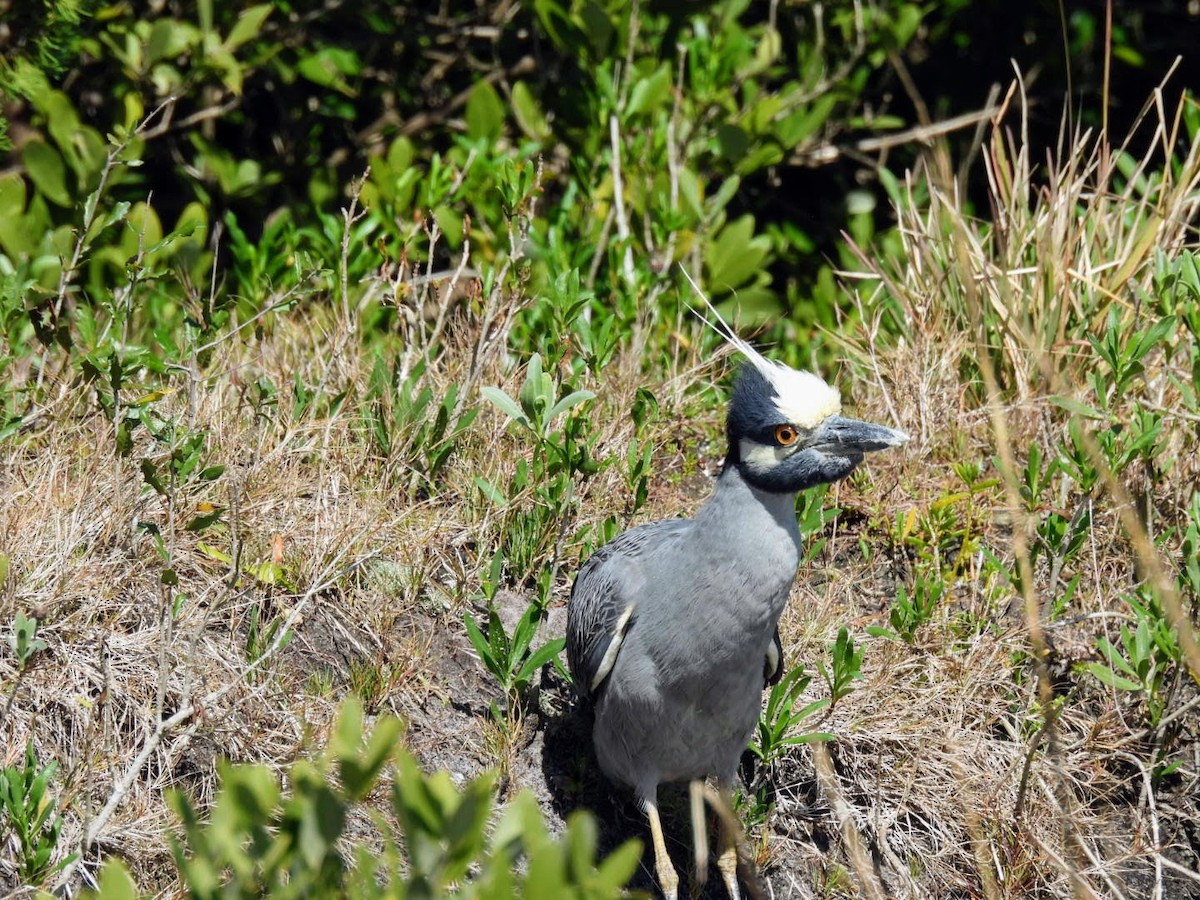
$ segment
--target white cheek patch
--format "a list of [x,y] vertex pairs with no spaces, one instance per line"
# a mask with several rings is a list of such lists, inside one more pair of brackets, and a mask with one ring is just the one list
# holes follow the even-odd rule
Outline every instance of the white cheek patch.
[[742,438],[739,442],[739,451],[741,460],[751,471],[764,474],[771,471],[800,448],[798,443],[788,447],[763,444],[748,438]]

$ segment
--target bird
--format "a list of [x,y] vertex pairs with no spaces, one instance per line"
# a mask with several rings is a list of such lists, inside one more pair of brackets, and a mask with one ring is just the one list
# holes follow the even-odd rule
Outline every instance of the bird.
[[766,684],[781,677],[784,664],[778,624],[797,574],[802,540],[794,508],[797,493],[847,477],[871,453],[907,443],[906,432],[842,416],[840,392],[815,374],[766,358],[736,334],[709,303],[718,324],[704,320],[745,357],[733,383],[726,418],[727,453],[711,494],[693,517],[650,522],[625,531],[597,550],[579,567],[567,605],[567,658],[575,689],[593,709],[593,744],[600,768],[609,781],[631,790],[648,819],[659,887],[666,900],[677,900],[679,879],[665,845],[658,805],[658,786],[667,783],[689,783],[697,887],[706,879],[708,860],[704,800],[717,808],[719,824],[717,866],[730,898],[740,899],[737,874],[740,831],[730,805],[737,768],[757,723]]

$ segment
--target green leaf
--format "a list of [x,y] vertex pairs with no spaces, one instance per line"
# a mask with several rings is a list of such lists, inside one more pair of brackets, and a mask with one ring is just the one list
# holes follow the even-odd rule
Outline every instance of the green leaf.
[[765,70],[777,61],[782,52],[782,37],[779,31],[775,28],[767,26],[757,44],[753,61],[747,65],[743,66],[739,72],[739,79],[744,79],[757,74]]
[[25,167],[31,179],[42,195],[59,206],[69,207],[74,203],[66,183],[66,168],[62,158],[54,148],[41,141],[31,140],[24,146],[22,155]]
[[1060,395],[1049,396],[1050,402],[1057,406],[1070,412],[1088,419],[1097,420],[1104,420],[1107,416],[1098,409],[1073,398]]
[[215,507],[211,511],[205,512],[195,516],[189,521],[185,527],[188,532],[199,532],[204,530],[218,521],[224,512],[224,508],[220,507]]
[[157,467],[149,458],[143,458],[140,463],[141,472],[144,480],[154,491],[162,496],[167,496],[169,492],[166,485],[158,475]]
[[[322,780],[310,797],[295,797],[292,805],[300,807],[296,844],[303,859],[314,872],[320,869],[331,856],[337,859],[336,843],[342,833],[346,818],[346,807]],[[293,768],[293,781],[296,776]]]
[[776,138],[784,149],[789,150],[795,148],[815,133],[829,118],[833,112],[838,101],[837,92],[827,91],[821,96],[815,99],[812,104],[793,113],[778,121],[774,128]]
[[543,142],[549,140],[552,134],[541,107],[524,81],[516,81],[512,89],[512,97],[513,111],[517,124],[526,135],[536,141]]
[[357,752],[362,740],[363,732],[363,712],[361,700],[356,695],[350,695],[342,704],[329,739],[327,752],[336,759],[352,758]]
[[472,90],[466,108],[466,117],[468,136],[474,140],[485,139],[493,142],[500,136],[504,123],[505,109],[498,94],[489,82],[481,79]]
[[521,846],[546,840],[546,831],[541,812],[536,800],[528,790],[522,790],[506,804],[493,832],[492,839],[492,852],[513,852]]
[[46,117],[49,132],[67,164],[77,175],[80,185],[86,189],[94,187],[100,172],[107,160],[108,149],[105,140],[97,130],[82,123],[69,97],[61,91],[50,91],[38,98],[37,105]]
[[727,160],[738,160],[744,157],[750,146],[750,138],[742,128],[735,124],[725,123],[718,128],[716,137],[722,156]]
[[1084,664],[1084,669],[1105,684],[1116,689],[1132,692],[1141,691],[1142,685],[1118,674],[1106,666],[1093,662]]
[[[14,261],[24,255],[32,254],[42,233],[49,230],[49,220],[41,221],[33,214],[33,208],[26,214],[26,180],[16,171],[0,177],[0,248]],[[37,204],[43,212],[49,210],[45,203]]]
[[403,732],[402,722],[393,716],[384,716],[377,721],[362,752],[350,758],[339,760],[339,770],[344,788],[352,800],[361,800],[373,789],[383,769],[391,760]]
[[[302,57],[296,68],[303,77],[320,86],[333,88],[348,97],[356,97],[356,92],[345,79],[344,75],[357,75],[362,67],[356,55],[351,51],[333,47],[324,47],[312,54]],[[233,61],[234,66],[240,65]]]
[[464,625],[467,631],[469,639],[488,671],[499,677],[501,667],[491,648],[490,643],[471,614],[467,612],[463,616]]
[[107,900],[136,900],[139,896],[136,884],[123,864],[111,856],[101,869],[97,893],[84,892],[84,897],[98,897]]
[[154,22],[146,43],[142,66],[148,70],[156,63],[162,60],[175,58],[190,49],[190,45],[199,37],[198,33],[183,27],[183,23],[171,19],[163,18]]
[[643,849],[640,840],[630,838],[609,854],[598,867],[597,876],[600,888],[614,891],[626,885],[633,876],[641,859]]
[[[1113,669],[1123,671],[1128,675],[1136,677],[1138,673],[1135,669],[1121,654],[1120,650],[1106,638],[1102,637],[1097,640],[1097,645]],[[1122,631],[1127,647],[1129,642],[1129,631],[1123,627]]]
[[521,667],[517,675],[517,681],[527,680],[542,666],[551,661],[561,653],[565,645],[565,639],[558,638],[548,642],[532,653]]
[[448,880],[459,881],[466,875],[471,865],[481,855],[486,837],[486,826],[491,813],[495,780],[495,773],[487,773],[469,783],[446,823],[445,838],[449,843],[445,876]]
[[475,484],[489,501],[498,505],[502,505],[506,503],[507,499],[501,491],[487,479],[478,475],[475,479]]
[[273,773],[264,765],[231,764],[221,761],[218,765],[222,786],[218,807],[213,816],[215,822],[219,817],[238,829],[246,829],[272,819],[280,802],[281,791]]
[[518,400],[528,422],[533,423],[532,427],[544,424],[542,413],[546,408],[548,399],[545,394],[545,381],[543,377],[542,362],[540,354],[536,352],[531,355],[527,365],[526,375],[518,396]]
[[725,292],[737,289],[757,274],[769,251],[769,239],[764,235],[754,237],[754,217],[747,214],[726,225],[707,249],[708,281],[715,291]]
[[274,4],[267,3],[250,7],[241,13],[237,21],[224,42],[225,48],[229,50],[235,49],[259,34],[263,24],[274,8]]
[[596,61],[605,60],[611,47],[615,29],[614,24],[606,10],[593,0],[585,0],[579,10],[579,17],[584,37],[588,42],[592,57]]
[[664,63],[651,75],[635,82],[625,112],[627,119],[643,113],[652,113],[669,98],[672,78],[670,68]]
[[485,386],[480,389],[484,397],[511,419],[529,425],[527,418],[515,401],[501,389],[490,386]]
[[593,399],[596,397],[595,393],[589,390],[577,390],[559,400],[548,412],[546,418],[548,422],[552,420],[560,414],[576,406]]

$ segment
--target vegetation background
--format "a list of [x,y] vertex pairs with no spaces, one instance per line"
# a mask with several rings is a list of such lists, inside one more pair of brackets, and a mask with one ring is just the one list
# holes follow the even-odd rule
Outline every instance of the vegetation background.
[[[638,814],[599,777],[560,657],[563,609],[577,562],[631,523],[693,511],[718,467],[728,362],[718,340],[690,313],[686,269],[742,331],[788,364],[816,369],[839,385],[850,408],[913,433],[912,445],[797,503],[808,551],[782,629],[790,673],[766,698],[738,803],[752,857],[773,897],[1200,897],[1200,714],[1198,457],[1200,121],[1195,3],[622,2],[595,0],[465,3],[0,0],[0,627],[0,887],[16,895],[368,896],[599,897],[652,888]],[[667,815],[676,863],[688,859],[684,810]]]

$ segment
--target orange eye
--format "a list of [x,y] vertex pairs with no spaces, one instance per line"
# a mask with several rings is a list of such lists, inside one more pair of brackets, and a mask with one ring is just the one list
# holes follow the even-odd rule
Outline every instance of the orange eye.
[[793,425],[778,425],[775,430],[775,440],[781,446],[789,446],[796,442],[799,436],[797,429]]

